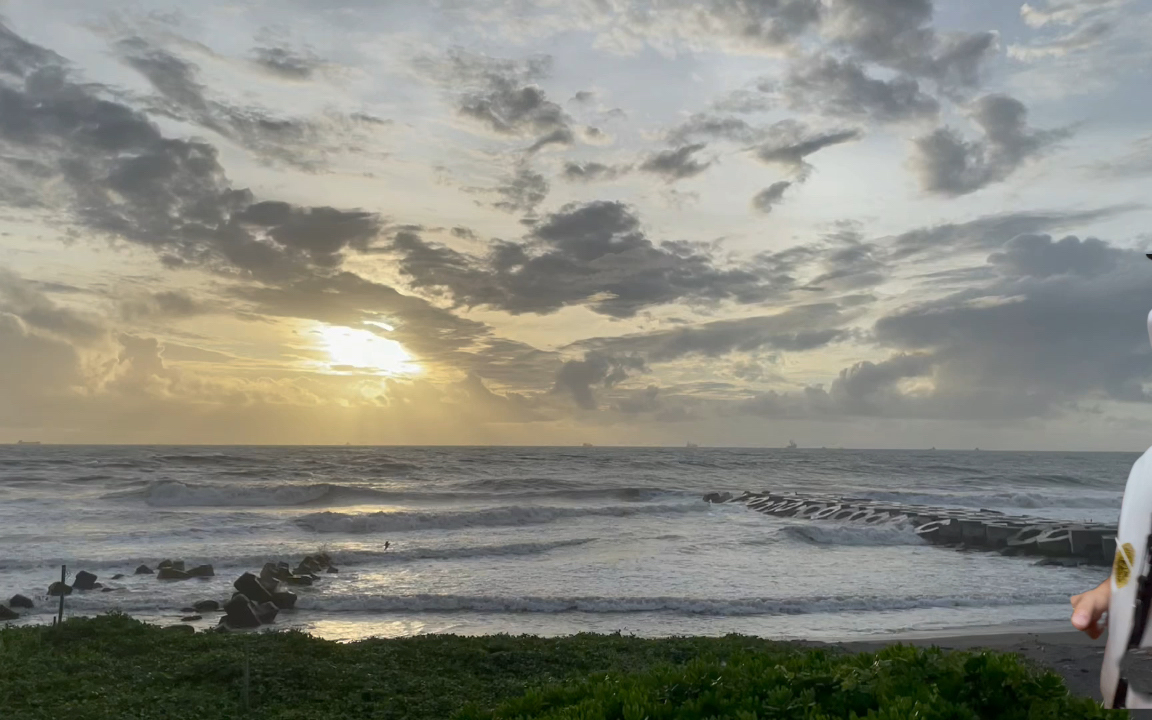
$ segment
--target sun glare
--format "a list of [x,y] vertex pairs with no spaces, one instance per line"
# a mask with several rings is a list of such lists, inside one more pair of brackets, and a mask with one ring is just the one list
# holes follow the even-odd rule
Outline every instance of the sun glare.
[[389,375],[413,374],[419,372],[419,368],[409,354],[400,343],[377,335],[369,331],[339,326],[325,326],[317,330],[323,341],[324,348],[331,359],[332,369],[354,368],[360,371],[373,371],[378,374]]

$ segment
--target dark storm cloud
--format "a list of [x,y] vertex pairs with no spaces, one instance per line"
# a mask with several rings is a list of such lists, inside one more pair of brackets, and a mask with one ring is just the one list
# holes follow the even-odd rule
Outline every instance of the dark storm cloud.
[[[338,265],[345,249],[363,249],[380,224],[378,219],[366,213],[322,207],[304,208],[273,202],[257,203],[249,190],[232,188],[212,146],[200,141],[168,139],[141,112],[102,96],[101,87],[75,83],[65,69],[54,63],[29,69],[22,83],[0,83],[0,141],[7,150],[56,169],[55,176],[71,194],[71,220],[90,229],[154,249],[167,265],[197,264],[224,272],[241,271],[269,279]],[[171,97],[195,98],[195,87],[186,84],[179,65],[158,64],[149,67],[162,74]]]
[[862,133],[858,130],[852,129],[824,132],[812,132],[802,124],[792,121],[783,121],[770,128],[767,139],[755,149],[755,156],[764,163],[780,165],[792,171],[801,181],[813,170],[806,161],[807,157],[825,148],[861,139]]
[[585,305],[595,312],[614,317],[631,317],[644,308],[676,302],[711,303],[723,300],[752,303],[779,296],[786,289],[778,285],[772,268],[760,261],[747,267],[724,267],[702,247],[682,242],[655,243],[645,234],[636,215],[623,203],[602,201],[581,205],[569,205],[543,218],[523,242],[495,241],[489,254],[481,258],[427,242],[414,233],[397,234],[389,250],[400,257],[400,269],[416,288],[445,294],[461,306],[488,306],[515,314],[550,313],[569,305]]
[[632,170],[632,166],[622,165],[609,165],[592,161],[580,163],[569,161],[564,164],[563,176],[566,180],[576,182],[585,182],[608,181],[616,179],[626,174]]
[[887,81],[868,76],[859,64],[826,56],[820,56],[797,61],[792,67],[783,81],[781,90],[786,103],[794,109],[811,110],[827,116],[871,120],[877,122],[896,122],[937,117],[940,107],[936,99],[923,92],[915,78],[899,76]]
[[756,194],[752,199],[752,204],[753,208],[764,214],[770,213],[774,206],[783,201],[784,192],[793,184],[788,181],[780,181],[773,184]]
[[311,79],[318,69],[323,66],[323,61],[313,53],[299,51],[282,47],[261,47],[253,50],[253,62],[262,69],[269,73],[286,80],[303,81]]
[[698,143],[680,147],[675,149],[657,152],[650,155],[639,165],[639,170],[661,176],[668,182],[672,182],[696,176],[703,172],[711,166],[712,162],[700,162],[693,155],[706,147],[704,143]]
[[552,392],[569,394],[580,407],[587,410],[594,410],[597,406],[593,386],[611,388],[629,377],[629,373],[646,370],[642,359],[634,357],[608,355],[595,352],[588,352],[583,359],[565,362],[557,373]]
[[735,352],[751,352],[761,350],[796,352],[810,351],[850,337],[844,327],[856,314],[845,311],[834,302],[796,306],[775,315],[716,321],[666,330],[613,337],[590,338],[573,343],[567,349],[617,356],[621,355],[639,357],[650,363],[669,362],[689,356],[718,357]]
[[1005,179],[1026,162],[1043,154],[1056,142],[1069,136],[1069,130],[1035,130],[1027,126],[1027,108],[1017,100],[1005,95],[994,94],[979,98],[972,106],[971,117],[983,130],[983,139],[969,142],[950,128],[941,128],[914,141],[913,165],[918,175],[921,187],[927,192],[952,197],[968,194]]

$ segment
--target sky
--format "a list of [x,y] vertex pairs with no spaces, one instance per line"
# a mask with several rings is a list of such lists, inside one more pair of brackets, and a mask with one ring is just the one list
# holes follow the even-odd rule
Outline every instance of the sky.
[[1143,451],[1152,436],[1152,353],[1146,321],[1152,302],[1152,208],[1152,0],[418,0],[141,1],[0,0],[0,442],[74,443],[765,446]]

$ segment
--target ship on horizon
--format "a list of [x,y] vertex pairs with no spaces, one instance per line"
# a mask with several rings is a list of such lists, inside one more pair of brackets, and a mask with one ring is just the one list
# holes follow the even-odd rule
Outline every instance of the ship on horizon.
[[39,445],[42,443],[39,441],[32,441],[18,440],[16,444],[19,445]]
[[789,442],[787,446],[787,449],[795,449],[799,446],[793,440],[789,440]]
[[689,449],[694,449],[699,447],[698,444],[691,442],[687,442],[686,447]]

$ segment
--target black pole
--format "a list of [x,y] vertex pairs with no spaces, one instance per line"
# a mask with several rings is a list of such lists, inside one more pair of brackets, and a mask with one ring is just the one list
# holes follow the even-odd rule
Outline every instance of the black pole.
[[60,598],[57,622],[62,623],[64,611],[65,597],[66,565],[61,565],[61,577],[59,590],[60,594]]

